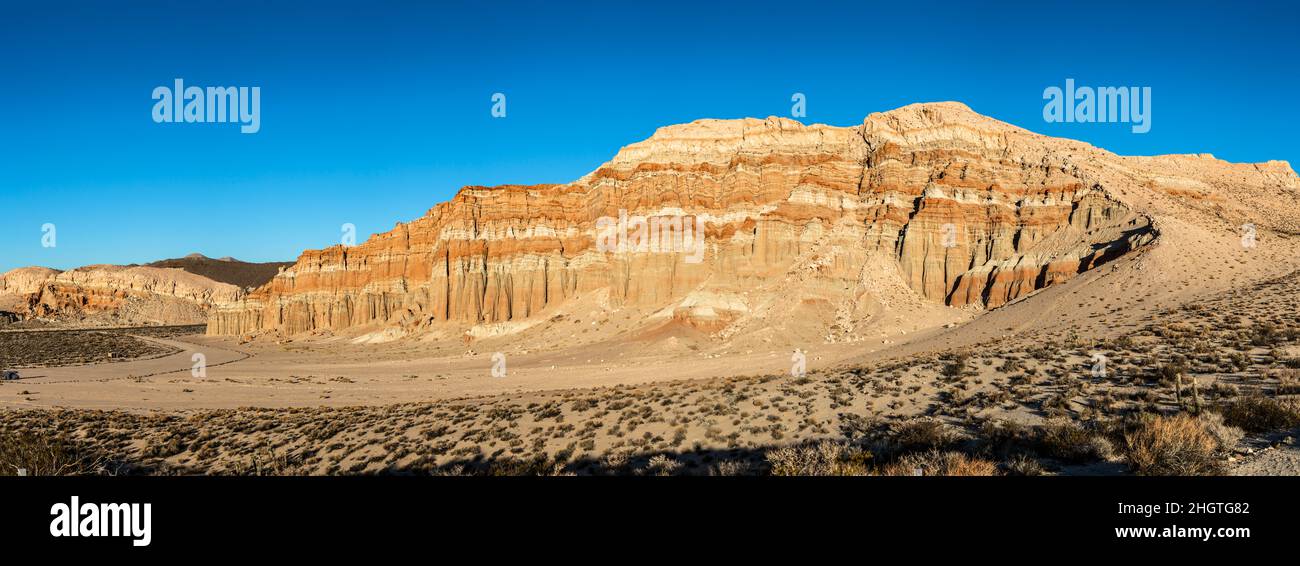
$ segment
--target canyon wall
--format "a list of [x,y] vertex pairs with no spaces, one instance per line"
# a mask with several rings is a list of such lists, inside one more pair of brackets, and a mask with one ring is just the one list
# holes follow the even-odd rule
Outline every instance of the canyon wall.
[[[465,188],[421,217],[355,246],[308,251],[270,282],[237,301],[218,305],[210,312],[208,333],[224,335],[271,331],[289,334],[377,325],[423,328],[447,322],[465,326],[535,319],[578,296],[604,292],[614,304],[663,311],[716,332],[746,313],[821,291],[829,300],[848,292],[870,294],[873,277],[896,278],[925,300],[955,306],[995,307],[1060,282],[1153,241],[1152,220],[1115,196],[1112,185],[1130,182],[1105,170],[1125,159],[1081,143],[1042,136],[977,114],[958,103],[935,103],[873,114],[857,127],[806,125],[787,119],[704,120],[661,128],[649,139],[628,146],[595,171],[570,184]],[[624,215],[702,222],[706,242],[700,262],[685,261],[689,253],[649,253],[599,247],[599,221]]]

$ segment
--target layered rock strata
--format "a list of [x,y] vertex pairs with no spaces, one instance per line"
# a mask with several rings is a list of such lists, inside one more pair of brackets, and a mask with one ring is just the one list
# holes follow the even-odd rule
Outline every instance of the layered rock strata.
[[[272,331],[288,334],[376,325],[421,327],[443,323],[471,325],[536,319],[581,295],[600,292],[619,305],[671,313],[672,318],[716,331],[751,311],[820,293],[830,302],[858,292],[883,269],[926,300],[956,306],[996,307],[1062,281],[1152,242],[1158,235],[1151,218],[1117,196],[1116,187],[1141,187],[1153,168],[1079,142],[1046,137],[979,115],[957,102],[915,105],[869,116],[857,127],[806,125],[782,118],[701,121],[661,128],[650,139],[624,147],[612,160],[572,184],[465,188],[420,218],[354,246],[305,251],[294,265],[239,301],[212,310],[208,333],[222,335]],[[665,252],[604,245],[610,220],[626,216],[703,225],[704,248]],[[1239,183],[1296,183],[1287,165],[1284,173],[1257,168]]]
[[62,272],[44,268],[20,268],[0,275],[0,296],[7,308],[24,318],[55,319],[63,320],[92,318],[101,315],[126,323],[197,324],[206,322],[206,312],[216,304],[236,302],[242,298],[243,291],[232,285],[217,282],[182,270],[137,266],[93,265]]

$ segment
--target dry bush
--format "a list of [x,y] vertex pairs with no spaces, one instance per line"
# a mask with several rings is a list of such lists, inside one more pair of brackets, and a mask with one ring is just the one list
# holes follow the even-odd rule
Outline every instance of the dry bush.
[[999,475],[996,464],[987,460],[972,457],[960,452],[931,450],[926,452],[909,454],[886,466],[881,471],[881,475],[894,476],[910,476],[919,474],[927,476],[990,476]]
[[1007,456],[1018,453],[1035,450],[1038,443],[1035,428],[1011,420],[990,420],[981,424],[977,436],[984,450],[997,456]]
[[713,476],[741,476],[748,475],[749,469],[748,463],[736,460],[725,460],[719,462],[710,468],[709,474]]
[[1300,369],[1287,368],[1276,370],[1270,373],[1279,380],[1276,391],[1277,395],[1293,395],[1300,394]]
[[908,422],[898,427],[893,436],[893,442],[900,451],[913,451],[945,448],[954,444],[960,440],[960,436],[947,425],[939,420],[929,419],[922,419]]
[[310,475],[310,470],[306,469],[302,464],[301,458],[293,456],[285,452],[278,452],[268,446],[261,446],[253,451],[247,458],[242,458],[231,463],[222,473],[230,475],[251,476],[297,476]]
[[1068,419],[1051,419],[1041,427],[1040,447],[1045,455],[1062,460],[1073,462],[1086,462],[1109,459],[1113,456],[1113,448],[1107,439]]
[[103,460],[90,452],[84,447],[63,437],[31,432],[4,432],[0,437],[0,476],[13,476],[18,474],[20,469],[32,476],[57,476],[97,474],[103,472]]
[[647,465],[647,472],[656,476],[671,476],[678,472],[683,465],[674,459],[666,455],[660,454],[650,458]]
[[1215,455],[1220,446],[1219,442],[1204,423],[1196,418],[1185,414],[1179,414],[1174,416],[1151,416],[1143,419],[1136,428],[1125,434],[1126,456],[1131,468],[1140,475],[1157,476],[1184,476],[1219,475],[1224,472],[1223,465]]
[[1225,424],[1243,429],[1249,432],[1267,432],[1300,426],[1300,409],[1294,401],[1283,401],[1258,395],[1240,396],[1220,404],[1217,409],[1222,416]]
[[1237,427],[1225,424],[1223,416],[1217,413],[1210,412],[1206,412],[1200,415],[1200,419],[1202,424],[1205,428],[1216,440],[1221,450],[1229,450],[1239,443],[1245,435],[1244,431]]
[[771,450],[766,453],[766,458],[771,468],[771,474],[777,476],[846,476],[869,475],[871,454],[862,450],[843,443],[828,441],[822,441],[798,446],[783,447]]
[[1044,471],[1040,463],[1035,459],[1025,454],[1017,454],[1003,463],[1003,466],[1009,475],[1018,476],[1038,476],[1043,475]]

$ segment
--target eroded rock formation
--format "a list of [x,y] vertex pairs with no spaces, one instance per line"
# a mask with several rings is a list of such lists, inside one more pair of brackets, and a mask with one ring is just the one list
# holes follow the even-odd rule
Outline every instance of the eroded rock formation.
[[20,268],[0,275],[0,304],[24,318],[53,319],[63,321],[85,321],[97,324],[200,324],[206,321],[208,311],[214,304],[237,302],[244,294],[238,287],[214,281],[182,270],[139,266],[93,265],[62,272],[44,268]]
[[[356,246],[307,251],[289,268],[238,302],[215,308],[209,320],[209,334],[275,331],[288,334],[374,325],[420,328],[443,323],[471,325],[536,319],[576,297],[599,292],[616,304],[637,306],[717,333],[741,321],[780,314],[798,304],[825,301],[847,320],[866,310],[885,283],[897,280],[928,302],[993,308],[1060,282],[1155,240],[1153,219],[1116,195],[1116,187],[1141,187],[1170,165],[1164,158],[1124,158],[1079,142],[1049,138],[979,115],[957,102],[915,105],[869,116],[859,127],[808,125],[785,119],[704,120],[659,129],[650,139],[624,147],[613,159],[585,177],[566,185],[467,187],[423,216]],[[622,214],[655,218],[701,218],[707,242],[700,263],[684,262],[685,253],[643,253],[599,248],[598,219]],[[1295,173],[1283,163],[1281,170],[1257,167],[1237,184],[1266,183],[1249,175],[1277,175],[1275,181],[1294,186]]]

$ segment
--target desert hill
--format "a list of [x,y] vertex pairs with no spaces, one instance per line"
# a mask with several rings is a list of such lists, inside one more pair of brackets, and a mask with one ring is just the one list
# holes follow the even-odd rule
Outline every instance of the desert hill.
[[[24,321],[61,326],[99,326],[181,324],[204,324],[208,310],[217,304],[236,301],[243,296],[244,290],[238,286],[214,280],[178,267],[158,267],[152,265],[91,265],[63,271],[40,267],[18,268],[0,275],[0,310],[11,314],[7,317],[11,322]],[[249,272],[265,271],[265,266],[253,264],[251,270],[235,264],[226,273],[250,280]],[[181,264],[200,271],[204,262],[185,259]],[[180,260],[168,260],[158,264],[173,265]]]
[[[857,127],[806,125],[787,119],[704,120],[661,128],[651,138],[622,148],[612,160],[570,185],[465,187],[450,202],[355,247],[305,251],[294,264],[239,301],[217,308],[209,320],[209,334],[342,332],[363,339],[426,335],[474,339],[512,335],[541,343],[569,345],[606,338],[696,335],[769,344],[876,339],[900,332],[960,323],[1125,257],[1126,272],[1167,288],[1171,279],[1194,279],[1206,254],[1250,254],[1248,261],[1295,263],[1275,244],[1300,234],[1300,181],[1287,163],[1231,164],[1206,156],[1123,157],[1078,141],[1048,137],[977,114],[960,103],[914,104],[868,117]],[[620,216],[700,219],[707,238],[699,263],[686,262],[687,254],[600,249],[600,219]],[[585,339],[563,323],[587,319],[604,331]],[[1243,248],[1239,231],[1250,223],[1258,248]],[[1126,293],[1147,292],[1129,278]]]
[[183,258],[162,260],[143,265],[91,265],[63,271],[42,267],[23,267],[0,274],[0,312],[8,313],[6,319],[12,322],[24,320],[62,326],[100,326],[174,324],[204,324],[208,311],[216,305],[240,300],[248,288],[265,284],[288,263],[249,263],[230,258],[212,259],[200,254],[192,254]]
[[169,259],[152,262],[146,266],[162,268],[177,268],[222,283],[230,284],[242,288],[258,287],[267,283],[283,268],[291,266],[293,262],[273,262],[257,263],[240,261],[229,257],[215,259],[196,253],[181,258]]

